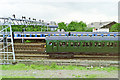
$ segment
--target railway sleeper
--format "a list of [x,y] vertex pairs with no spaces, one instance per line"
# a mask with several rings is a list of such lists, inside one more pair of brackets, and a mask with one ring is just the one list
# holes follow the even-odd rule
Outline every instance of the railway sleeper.
[[49,58],[52,58],[57,59],[55,58],[60,59],[65,59],[63,58],[68,59],[70,59],[68,58],[73,59],[74,58],[74,54],[72,53],[67,54],[69,53],[47,53],[49,54]]

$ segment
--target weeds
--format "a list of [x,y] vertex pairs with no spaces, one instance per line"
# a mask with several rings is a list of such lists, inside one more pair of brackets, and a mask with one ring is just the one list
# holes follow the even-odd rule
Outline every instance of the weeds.
[[31,43],[31,41],[29,40],[24,41],[27,43]]
[[[77,66],[67,65],[69,66],[62,65],[62,66],[55,64],[57,63],[53,63],[50,65],[33,65],[35,64],[27,65],[23,64],[9,65],[0,65],[0,67],[3,67],[0,69],[5,70],[89,70],[87,67]],[[118,68],[116,67],[106,67],[102,68],[98,67],[92,67],[94,68],[90,69],[91,70],[95,70],[100,71],[98,70],[103,71],[108,71],[109,72],[114,70],[118,70]]]

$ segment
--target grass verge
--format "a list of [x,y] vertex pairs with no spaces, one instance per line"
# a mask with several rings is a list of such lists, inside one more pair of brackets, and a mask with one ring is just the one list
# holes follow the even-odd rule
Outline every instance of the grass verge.
[[61,65],[63,66],[57,65],[54,63],[50,64],[52,65],[33,65],[35,64],[27,65],[23,64],[9,65],[0,65],[0,67],[3,67],[0,69],[5,70],[95,70],[99,71],[97,70],[102,71],[108,71],[109,72],[114,70],[118,70],[118,68],[116,67],[101,67],[103,68],[99,67],[91,67],[87,68],[89,67],[76,66],[68,65],[70,66]]

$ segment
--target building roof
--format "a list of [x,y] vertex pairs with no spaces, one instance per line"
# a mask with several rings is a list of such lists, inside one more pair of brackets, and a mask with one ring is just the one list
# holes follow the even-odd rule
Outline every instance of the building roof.
[[93,40],[98,41],[107,40],[114,41],[118,41],[118,37],[108,36],[104,37],[98,36],[91,37],[87,36],[77,37],[79,36],[60,36],[56,37],[58,36],[54,37],[56,36],[52,36],[50,37],[46,37],[46,40]]
[[[103,26],[105,26],[113,22],[112,21],[108,21],[108,22],[92,22],[92,23],[88,24],[88,28],[95,27],[95,28],[102,28]],[[114,21],[113,21],[114,22]],[[116,22],[115,22],[116,23]]]

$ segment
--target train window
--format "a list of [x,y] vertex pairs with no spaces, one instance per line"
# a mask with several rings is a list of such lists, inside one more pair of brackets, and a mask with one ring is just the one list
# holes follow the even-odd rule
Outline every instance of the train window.
[[101,42],[100,43],[99,41],[98,46],[101,46]]
[[71,46],[73,46],[73,42],[71,42]]
[[92,42],[90,42],[90,46],[92,46]]
[[107,42],[107,46],[109,47],[109,42]]
[[98,42],[95,42],[95,48],[97,46]]
[[78,46],[80,46],[80,44],[82,43],[78,42]]
[[113,46],[113,42],[110,42],[110,46]]
[[52,45],[52,42],[49,42],[49,45]]
[[62,46],[62,42],[59,42],[59,45]]
[[85,42],[83,42],[83,48],[85,46]]
[[105,42],[103,42],[102,44],[103,48],[105,46]]
[[65,42],[62,42],[62,45],[65,46]]
[[75,42],[75,46],[77,46],[77,42]]
[[58,43],[54,42],[54,46],[57,46],[57,44]]
[[120,46],[120,41],[119,43],[119,48]]
[[114,43],[115,47],[117,47],[117,42]]
[[67,47],[69,44],[67,41],[66,43]]
[[86,42],[86,46],[89,46],[89,42]]

